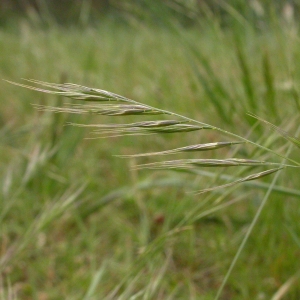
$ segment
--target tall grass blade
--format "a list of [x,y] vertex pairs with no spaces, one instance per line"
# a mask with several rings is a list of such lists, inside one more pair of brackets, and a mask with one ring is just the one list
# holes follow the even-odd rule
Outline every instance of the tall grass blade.
[[[176,37],[180,39],[180,43],[184,46],[184,51],[187,55],[188,62],[195,75],[198,82],[203,88],[217,113],[223,121],[229,124],[232,124],[232,119],[230,116],[229,112],[233,113],[236,109],[231,94],[223,83],[214,67],[211,63],[208,57],[203,54],[199,48],[195,47],[195,41],[188,36],[183,34],[183,29],[178,19],[173,16],[166,10],[162,13],[162,6],[152,1],[141,1],[143,4],[156,19],[163,23],[165,27],[169,29]],[[185,15],[189,18],[192,14],[194,17],[193,22],[199,22],[199,16],[195,17],[195,9],[190,10],[189,5],[193,6],[193,4],[188,3],[181,2],[179,6],[188,8],[189,15]],[[230,105],[230,111],[223,103],[226,98],[226,103]],[[194,7],[201,7],[194,3]],[[211,22],[212,13],[209,19]],[[178,6],[177,2],[175,6]]]
[[[218,290],[216,295],[215,300],[219,300],[221,295],[228,280],[232,272],[232,271],[236,264],[253,230],[268,200],[270,195],[272,192],[280,173],[280,171],[282,168],[275,169],[274,168],[272,173],[276,171],[276,173],[263,199],[251,223],[249,228],[246,233],[240,245],[238,250],[235,255],[225,276]],[[291,144],[287,151],[286,156],[287,157],[289,156],[292,150],[292,146]],[[286,161],[286,159],[285,158],[282,162],[283,165]],[[297,133],[299,132],[300,128],[298,128]]]
[[285,297],[289,298],[288,293],[290,289],[291,291],[292,286],[296,284],[300,277],[300,273],[299,271],[291,277],[285,282],[280,287],[272,297],[271,300],[279,300],[287,298]]
[[203,57],[200,53],[194,53],[199,61],[201,62],[198,64],[205,68],[206,73],[208,74],[209,78],[207,78],[203,75],[198,66],[191,62],[191,66],[198,81],[202,86],[204,90],[209,98],[217,113],[222,119],[222,120],[227,123],[231,125],[232,121],[222,103],[224,99],[230,99],[230,97],[223,87],[219,81],[217,77],[212,70],[211,66],[209,64],[208,60]]
[[276,106],[276,94],[274,86],[274,82],[275,82],[273,75],[274,73],[272,69],[271,70],[271,65],[269,55],[266,51],[263,57],[263,71],[265,84],[266,88],[266,92],[265,96],[267,109],[274,117],[278,118],[278,114]]
[[251,74],[251,71],[247,62],[246,56],[243,51],[239,43],[237,43],[236,50],[239,65],[242,72],[242,80],[245,92],[245,94],[248,100],[250,110],[257,112],[257,103],[254,86],[253,81]]
[[104,263],[95,274],[92,279],[88,289],[83,299],[83,300],[87,300],[94,299],[91,297],[95,297],[96,293],[96,291],[97,287],[102,279],[104,274],[106,270],[106,266]]
[[[216,295],[215,300],[219,300],[221,295],[228,280],[234,267],[235,267],[236,263],[249,238],[251,233],[252,233],[253,229],[257,222],[259,217],[260,217],[262,211],[265,206],[275,184],[277,180],[280,173],[278,171],[282,168],[277,168],[279,169],[274,169],[273,172],[277,172],[274,177],[267,192],[258,209],[252,221],[248,230],[245,235],[241,244],[235,256],[232,261],[230,266],[218,290]],[[271,171],[273,170],[268,170]]]

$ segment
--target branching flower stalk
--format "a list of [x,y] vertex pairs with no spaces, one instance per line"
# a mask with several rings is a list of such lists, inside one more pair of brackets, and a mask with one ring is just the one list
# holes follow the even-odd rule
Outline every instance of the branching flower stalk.
[[[212,150],[243,143],[248,143],[289,161],[292,165],[282,165],[272,162],[236,158],[226,159],[185,159],[152,163],[137,166],[138,169],[144,168],[157,169],[190,170],[191,168],[212,167],[251,166],[249,167],[276,165],[278,167],[249,175],[233,182],[216,187],[202,190],[196,193],[200,193],[210,191],[216,188],[224,188],[235,184],[260,178],[276,172],[287,166],[292,167],[299,167],[300,163],[295,161],[261,145],[228,131],[190,118],[176,113],[146,105],[119,95],[104,90],[82,86],[70,83],[60,84],[50,83],[31,79],[26,81],[41,87],[31,85],[9,82],[18,86],[45,93],[63,96],[77,100],[91,102],[90,104],[71,104],[67,107],[57,107],[34,105],[38,110],[79,114],[95,114],[111,116],[140,115],[167,115],[180,119],[170,120],[160,120],[139,122],[124,124],[100,124],[96,125],[70,124],[85,127],[94,127],[93,133],[100,137],[111,137],[123,135],[139,135],[177,133],[188,132],[202,130],[216,130],[221,133],[239,140],[240,141],[225,141],[213,143],[191,145],[164,151],[126,155],[120,157],[137,157],[174,154],[184,152],[192,152]],[[288,135],[277,127],[265,121],[291,142],[295,143],[299,147],[300,141],[296,138]],[[255,116],[258,120],[264,121]]]

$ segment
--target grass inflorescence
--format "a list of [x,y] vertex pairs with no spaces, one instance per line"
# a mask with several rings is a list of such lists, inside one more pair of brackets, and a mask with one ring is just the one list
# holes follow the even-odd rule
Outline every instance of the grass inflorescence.
[[[181,133],[206,129],[217,130],[228,135],[236,135],[219,128],[190,119],[170,111],[163,110],[149,106],[116,94],[100,89],[87,87],[70,83],[61,84],[49,83],[31,79],[27,81],[49,89],[16,83],[10,82],[10,83],[33,90],[63,96],[77,100],[92,102],[93,100],[94,104],[72,104],[71,108],[42,106],[35,106],[40,110],[55,112],[59,112],[81,114],[95,114],[111,116],[138,115],[144,116],[165,114],[172,116],[179,117],[179,120],[159,120],[121,124],[86,125],[91,126],[98,128],[93,133],[106,136],[113,137],[124,135],[134,135],[176,133]],[[191,159],[167,161],[137,165],[137,169],[159,169],[163,170],[172,169],[190,169],[194,167],[218,167],[259,166],[280,165],[279,163],[237,158],[231,158],[229,159]],[[242,138],[242,142],[219,142],[201,145],[191,145],[175,149],[163,151],[162,154],[170,154],[178,152],[206,150],[211,150],[242,143],[249,140]],[[282,169],[282,167],[276,169],[272,169],[247,176],[242,179],[220,186],[224,188],[239,183],[260,178]],[[133,156],[135,157],[150,156],[146,153]],[[116,102],[120,102],[120,104],[106,104],[111,101]],[[202,126],[190,124],[186,124],[186,122],[198,124],[203,124]],[[214,189],[209,188],[202,191],[209,191]],[[295,143],[296,139],[288,138]],[[157,151],[154,155],[160,154]],[[85,127],[85,125],[76,125]],[[149,155],[153,156],[153,153]]]
[[[30,89],[18,89],[1,81],[0,148],[1,159],[0,268],[1,296],[22,299],[212,299],[299,298],[299,270],[295,261],[299,253],[299,152],[298,125],[299,103],[297,61],[300,47],[294,23],[272,24],[261,15],[255,26],[236,10],[223,7],[239,19],[223,25],[208,9],[206,17],[199,18],[201,24],[185,27],[166,18],[160,19],[165,28],[146,26],[139,20],[129,19],[131,26],[120,26],[108,20],[104,27],[83,29],[52,27],[45,32],[24,22],[16,32],[0,30],[1,40],[0,72],[3,79],[40,78],[57,84],[33,80],[16,84]],[[118,93],[113,93],[89,86],[98,86]],[[62,82],[83,82],[86,86]],[[151,2],[151,10],[157,4]],[[84,140],[86,128],[89,134]]]

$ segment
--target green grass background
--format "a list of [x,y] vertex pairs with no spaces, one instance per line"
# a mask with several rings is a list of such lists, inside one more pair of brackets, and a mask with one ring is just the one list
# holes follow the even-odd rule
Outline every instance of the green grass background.
[[[195,133],[97,139],[87,130],[65,125],[69,122],[92,124],[116,122],[114,118],[102,116],[80,116],[37,111],[31,104],[61,105],[68,100],[19,88],[0,80],[0,242],[1,299],[214,299],[219,287],[271,181],[272,177],[208,194],[195,195],[189,192],[220,183],[217,174],[240,177],[246,174],[243,168],[231,170],[204,169],[199,176],[184,175],[167,171],[135,171],[131,168],[137,163],[151,161],[145,157],[139,160],[117,158],[113,155],[165,150],[190,144],[214,142],[229,139],[216,132],[206,131]],[[111,91],[153,106],[179,113],[241,135],[284,155],[289,145],[279,135],[246,114],[252,112],[295,135],[299,124],[299,63],[300,44],[297,22],[280,14],[274,19],[263,19],[261,25],[232,15],[232,25],[222,26],[215,18],[207,18],[193,26],[181,26],[172,19],[163,25],[131,18],[127,24],[109,18],[92,27],[60,27],[54,24],[43,29],[26,19],[0,29],[0,78],[19,82],[21,78],[32,78],[56,83],[71,82]],[[299,169],[284,169],[219,299],[299,299],[300,213]],[[248,145],[196,155],[202,158],[232,157],[235,152],[243,157],[281,162],[280,158]],[[123,117],[118,122],[129,122],[144,119],[140,117]],[[294,149],[290,157],[299,162],[299,149]]]

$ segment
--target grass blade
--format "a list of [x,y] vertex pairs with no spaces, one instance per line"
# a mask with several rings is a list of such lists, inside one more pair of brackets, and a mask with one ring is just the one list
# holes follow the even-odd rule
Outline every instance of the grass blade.
[[249,67],[246,59],[246,55],[243,52],[240,45],[237,45],[236,49],[238,61],[240,68],[242,71],[242,81],[243,83],[246,96],[248,98],[249,106],[253,111],[257,111],[257,103],[255,95],[255,91],[252,77],[251,76],[251,71]]
[[274,86],[274,80],[275,82],[273,75],[274,73],[271,67],[269,56],[267,52],[266,52],[263,57],[263,67],[264,79],[266,87],[266,92],[265,96],[268,110],[270,110],[273,116],[278,117],[278,113],[276,107],[276,94]]

